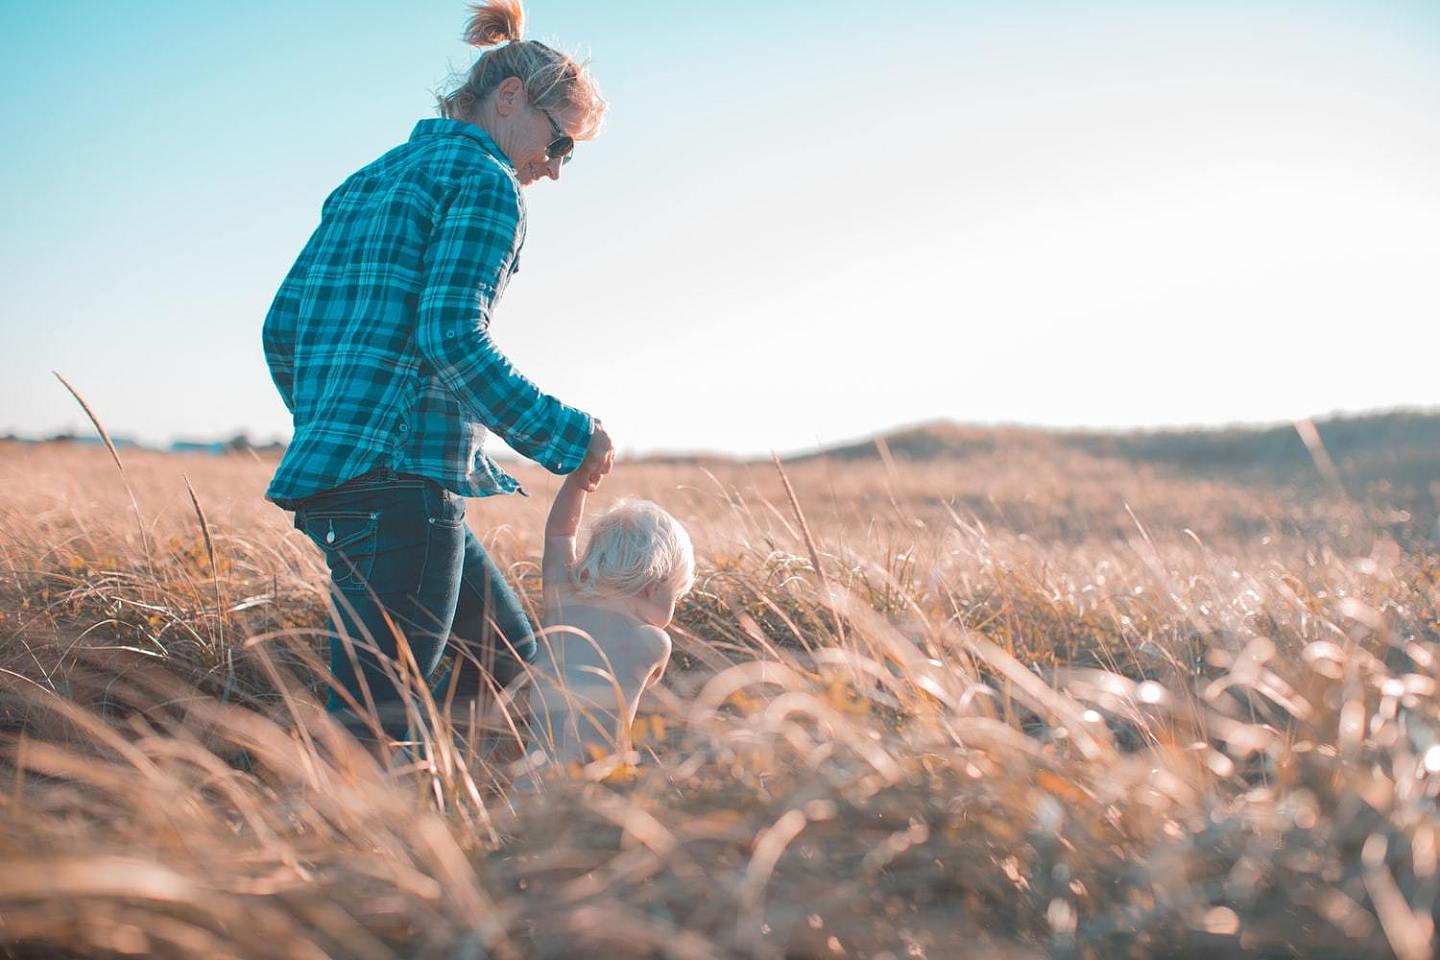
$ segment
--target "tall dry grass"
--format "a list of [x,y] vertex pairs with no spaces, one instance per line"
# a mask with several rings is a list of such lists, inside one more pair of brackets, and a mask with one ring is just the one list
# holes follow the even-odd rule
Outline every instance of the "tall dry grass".
[[[511,780],[519,746],[498,711],[486,718],[487,749],[434,729],[417,749],[376,758],[348,741],[315,706],[325,619],[323,562],[282,513],[259,499],[273,465],[252,457],[190,458],[122,451],[130,496],[103,450],[0,445],[0,719],[6,732],[0,799],[0,935],[12,955],[536,957],[795,957],[1432,956],[1439,875],[1435,798],[1440,767],[1440,562],[1385,537],[1371,505],[1138,472],[1121,462],[1000,450],[959,463],[808,463],[787,469],[793,500],[773,465],[620,465],[596,502],[631,494],[660,500],[691,528],[700,562],[699,586],[678,612],[675,667],[644,705],[628,750],[522,790]],[[540,533],[554,478],[526,472],[533,498],[470,503],[470,523],[528,597],[536,597]]]

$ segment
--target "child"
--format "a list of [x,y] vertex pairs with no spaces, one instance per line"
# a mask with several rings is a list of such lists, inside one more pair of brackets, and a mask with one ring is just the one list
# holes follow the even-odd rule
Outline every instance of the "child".
[[664,673],[671,651],[671,640],[664,628],[672,621],[675,604],[694,584],[693,548],[685,529],[663,509],[647,500],[625,499],[592,522],[584,554],[577,559],[576,540],[588,489],[595,488],[584,468],[566,477],[552,505],[546,527],[542,573],[544,613],[530,696],[531,731],[538,744],[558,763],[585,762],[616,749],[634,719],[641,693]]

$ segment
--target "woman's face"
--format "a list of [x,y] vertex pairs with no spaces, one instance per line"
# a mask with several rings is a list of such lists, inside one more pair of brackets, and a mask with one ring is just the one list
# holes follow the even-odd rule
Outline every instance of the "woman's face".
[[[545,134],[535,160],[531,162],[529,172],[535,175],[528,179],[522,176],[522,184],[527,184],[544,176],[558,181],[561,169],[569,160],[575,144],[572,128],[576,126],[564,113],[550,108],[533,106],[531,110],[543,118]],[[555,149],[552,158],[552,145]]]
[[547,153],[548,146],[560,136],[573,136],[574,122],[563,113],[549,108],[541,108],[530,102],[519,79],[511,77],[504,81],[496,91],[494,106],[496,128],[491,133],[514,167],[520,183],[527,186],[543,178],[558,180],[565,157],[550,158]]

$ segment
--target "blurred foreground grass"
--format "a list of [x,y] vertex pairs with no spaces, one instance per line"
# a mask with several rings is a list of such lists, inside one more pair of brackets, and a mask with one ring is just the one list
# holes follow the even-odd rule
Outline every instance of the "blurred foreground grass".
[[[806,521],[803,527],[772,465],[621,463],[594,506],[623,495],[651,496],[683,519],[695,539],[701,578],[675,623],[676,666],[644,705],[631,752],[519,792],[507,772],[521,748],[504,740],[488,753],[438,740],[384,769],[338,734],[313,705],[325,624],[323,562],[282,512],[259,499],[273,466],[252,456],[196,457],[125,452],[123,478],[102,449],[0,444],[0,940],[10,955],[312,957],[1432,957],[1440,886],[1440,662],[1440,557],[1392,537],[1386,504],[1154,473],[1117,460],[1001,449],[960,462],[812,461],[786,468]],[[468,521],[531,599],[552,477],[526,471],[531,498],[470,502]]]

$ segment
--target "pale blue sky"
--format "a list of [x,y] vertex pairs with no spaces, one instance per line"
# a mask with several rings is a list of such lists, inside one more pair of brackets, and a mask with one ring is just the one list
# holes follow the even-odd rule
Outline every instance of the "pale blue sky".
[[[495,339],[541,387],[604,418],[623,450],[796,451],[919,420],[1113,426],[1270,421],[1334,411],[1440,404],[1435,368],[1440,342],[1440,6],[1432,2],[1093,2],[609,4],[531,0],[529,36],[589,53],[613,109],[601,139],[581,146],[561,182],[533,186],[525,262],[495,316]],[[0,137],[1,431],[36,435],[85,423],[51,369],[74,381],[114,432],[156,442],[179,436],[288,436],[288,419],[263,366],[258,329],[274,289],[315,224],[323,197],[351,171],[407,137],[415,120],[432,114],[433,92],[475,55],[457,39],[465,14],[461,2],[0,1]]]

